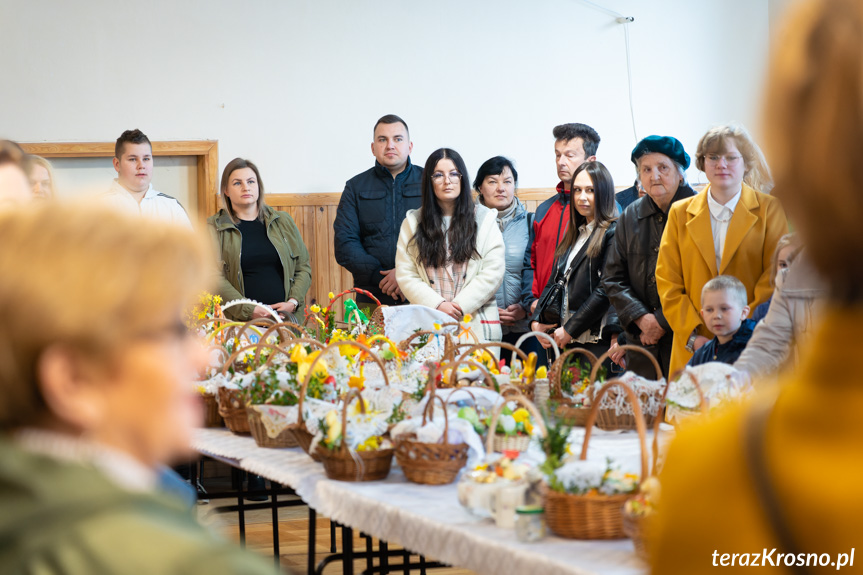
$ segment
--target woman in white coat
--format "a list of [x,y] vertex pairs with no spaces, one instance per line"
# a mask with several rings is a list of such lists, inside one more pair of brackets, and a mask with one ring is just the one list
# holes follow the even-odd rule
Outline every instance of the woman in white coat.
[[505,246],[496,219],[496,211],[474,203],[465,164],[458,152],[442,147],[431,154],[425,165],[422,177],[422,205],[420,209],[408,211],[401,227],[396,254],[396,277],[400,288],[409,302],[440,310],[460,322],[469,314],[471,331],[482,341],[500,341],[501,329],[495,294],[503,279],[505,268]]

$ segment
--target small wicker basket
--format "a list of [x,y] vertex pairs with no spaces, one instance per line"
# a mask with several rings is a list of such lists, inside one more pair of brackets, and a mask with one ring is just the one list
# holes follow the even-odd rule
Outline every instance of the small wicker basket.
[[[383,361],[367,345],[351,340],[341,340],[322,347],[321,352],[310,365],[299,394],[298,411],[298,422],[290,428],[300,447],[316,461],[321,461],[317,450],[312,451],[311,446],[315,434],[309,432],[305,423],[303,413],[303,407],[307,390],[316,366],[330,349],[338,349],[342,347],[354,347],[358,348],[368,355],[380,368],[385,385],[390,385]],[[319,341],[315,343],[322,345]]]
[[445,427],[443,434],[443,443],[424,443],[408,437],[397,441],[395,445],[395,456],[407,479],[413,483],[432,485],[442,485],[452,483],[467,461],[469,448],[466,443],[450,444],[448,438],[448,413],[444,401],[432,391],[423,414],[422,426],[426,425],[427,419],[433,412],[433,405],[435,400],[441,403],[444,414]]
[[221,427],[225,425],[222,417],[219,412],[219,404],[215,394],[205,393],[202,396],[204,408],[204,427],[210,428],[217,427]]
[[518,436],[518,435],[509,436],[495,432],[499,418],[505,405],[510,400],[520,404],[529,411],[534,420],[534,425],[538,427],[543,437],[548,434],[542,417],[534,404],[515,388],[507,385],[502,391],[505,401],[501,402],[493,411],[486,439],[486,449],[488,454],[505,450],[526,451],[530,444],[531,436],[527,435]]
[[595,355],[586,349],[577,347],[565,350],[554,362],[549,373],[549,402],[557,405],[555,413],[556,417],[565,424],[571,426],[585,426],[591,407],[575,406],[573,400],[564,396],[561,387],[564,367],[569,357],[578,354],[585,356],[592,366],[597,364],[597,359]]
[[236,434],[249,434],[251,433],[245,404],[241,390],[221,387],[218,390],[219,413],[224,420],[226,427],[232,432]]
[[[561,493],[546,487],[545,492],[545,514],[549,528],[556,534],[564,538],[583,539],[618,539],[626,537],[623,528],[623,505],[633,495],[629,494],[606,495],[593,493],[585,495]],[[646,429],[638,399],[631,388],[619,380],[611,380],[600,389],[588,417],[580,459],[586,461],[589,442],[593,426],[597,419],[599,402],[609,389],[615,386],[623,388],[636,413],[637,428],[641,451],[641,479],[646,478],[648,468],[646,442]]]
[[[606,431],[617,430],[631,430],[636,429],[636,418],[635,414],[623,413],[619,414],[613,409],[600,409],[597,421],[597,427]],[[655,357],[647,350],[643,347],[632,345],[623,345],[618,348],[632,352],[638,352],[647,357],[653,365],[655,370],[657,381],[659,381],[663,376],[661,368]],[[595,382],[598,371],[603,362],[610,356],[611,349],[600,356],[592,366],[590,377],[591,383]],[[652,426],[659,413],[649,414],[642,411],[646,426]]]
[[[373,451],[350,451],[343,440],[340,446],[334,449],[329,449],[319,444],[316,448],[316,452],[324,466],[325,472],[329,479],[352,482],[380,480],[386,478],[390,471],[394,452],[393,448],[381,449]],[[352,400],[359,399],[361,412],[365,413],[364,403],[358,390],[353,389],[346,396],[341,419],[343,437],[346,437],[347,410]]]
[[260,412],[253,406],[247,406],[247,415],[251,433],[258,447],[269,448],[285,448],[296,447],[298,443],[292,432],[289,428],[284,429],[274,438],[270,437],[264,424]]
[[[504,348],[512,352],[511,365],[517,354],[523,366],[527,364],[528,360],[528,355],[514,345],[506,342],[500,342],[494,342],[480,343],[472,345],[465,350],[457,360],[459,362],[467,360],[472,352],[479,350],[489,350],[495,348],[500,348],[502,356]],[[534,396],[535,377],[529,382],[509,383],[519,389],[521,393],[533,402]]]

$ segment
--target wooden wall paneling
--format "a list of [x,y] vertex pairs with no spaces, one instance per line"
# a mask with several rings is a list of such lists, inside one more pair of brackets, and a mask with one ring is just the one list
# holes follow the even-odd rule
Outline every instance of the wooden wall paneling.
[[[327,289],[335,294],[342,292],[347,287],[343,285],[342,278],[341,267],[336,261],[334,253],[334,243],[333,224],[336,216],[337,206],[330,205],[326,207],[327,245],[327,252],[329,263],[328,275],[330,284]],[[345,298],[343,297],[335,304],[336,318],[338,320],[343,318],[344,312],[343,303]]]
[[315,236],[314,231],[314,216],[315,206],[305,206],[301,208],[303,224],[302,229],[302,234],[305,239],[310,258],[310,262],[312,266],[312,280],[309,292],[306,298],[306,306],[310,305],[315,302],[316,287],[319,282],[320,273],[316,266],[316,247],[314,241]]
[[327,220],[326,207],[319,205],[314,207],[313,211],[314,217],[314,231],[316,256],[314,261],[317,268],[318,281],[315,286],[314,294],[318,304],[323,307],[328,304],[328,299],[327,295],[330,290],[331,281],[329,271],[329,260],[333,257],[331,253],[328,253],[328,238],[331,234],[327,228]]

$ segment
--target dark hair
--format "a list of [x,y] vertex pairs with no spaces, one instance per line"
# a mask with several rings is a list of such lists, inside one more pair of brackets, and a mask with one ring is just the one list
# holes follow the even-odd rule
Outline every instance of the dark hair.
[[[570,183],[570,190],[575,180],[582,171],[587,172],[593,184],[594,192],[594,218],[595,226],[587,248],[587,255],[592,258],[598,256],[601,250],[605,232],[617,218],[616,210],[614,182],[609,171],[602,163],[595,161],[590,161],[582,164],[577,168]],[[579,227],[587,223],[586,218],[579,213],[572,204],[571,196],[569,209],[570,213],[570,219],[567,231],[555,253],[555,257],[561,257],[575,244],[579,233]]]
[[115,157],[120,160],[126,143],[141,144],[145,143],[149,145],[152,153],[152,145],[148,137],[144,133],[137,129],[132,130],[125,130],[116,141],[115,148]]
[[573,139],[578,138],[582,139],[582,145],[586,158],[596,155],[600,141],[600,136],[593,128],[585,124],[579,123],[569,123],[556,126],[553,130],[553,135],[556,141],[561,141],[568,142]]
[[[512,162],[504,156],[496,156],[489,159],[482,164],[479,169],[474,180],[473,185],[474,190],[479,192],[485,178],[492,175],[498,175],[502,174],[505,168],[509,168],[517,186],[518,178],[518,174]],[[482,204],[482,196],[480,193],[479,200]]]
[[[446,148],[440,148],[432,153],[427,159],[422,175],[421,189],[422,203],[417,230],[411,242],[415,244],[418,251],[419,261],[425,267],[443,267],[447,262],[462,263],[477,255],[476,244],[477,228],[475,210],[466,167],[462,158],[456,151]],[[435,195],[431,177],[438,163],[441,159],[450,159],[462,175],[460,182],[461,190],[445,237],[443,229],[442,211]]]
[[250,168],[255,174],[259,189],[259,196],[257,200],[257,206],[258,212],[257,219],[263,222],[264,193],[264,185],[257,167],[252,161],[241,158],[235,158],[224,167],[220,185],[220,189],[225,208],[234,223],[237,223],[239,219],[236,215],[230,200],[226,192],[231,174],[238,169]]
[[24,159],[26,155],[21,147],[16,142],[9,140],[0,140],[0,165],[7,164],[14,164],[18,166],[23,170],[24,168]]
[[409,135],[409,129],[406,123],[403,119],[398,116],[394,114],[388,114],[381,117],[375,124],[373,128],[373,135],[377,128],[379,124],[391,124],[400,123],[404,125],[405,129]]

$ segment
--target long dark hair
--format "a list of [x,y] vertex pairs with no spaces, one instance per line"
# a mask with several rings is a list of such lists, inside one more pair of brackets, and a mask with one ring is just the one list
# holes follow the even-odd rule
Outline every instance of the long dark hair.
[[[424,167],[421,186],[422,204],[417,230],[411,242],[416,244],[420,263],[426,267],[443,267],[449,261],[456,263],[466,262],[477,253],[476,246],[477,226],[474,206],[467,170],[463,159],[455,150],[441,147],[429,156]],[[434,192],[432,177],[438,162],[443,159],[450,159],[462,175],[460,179],[460,194],[456,202],[450,225],[445,235],[443,229],[443,214]]]
[[[587,256],[593,258],[600,254],[605,233],[613,222],[617,219],[614,184],[611,174],[603,164],[597,161],[590,161],[582,164],[578,167],[573,175],[570,188],[579,174],[583,171],[587,172],[593,184],[594,192],[594,219],[595,227],[587,246]],[[562,257],[576,242],[579,232],[579,227],[587,223],[587,219],[579,213],[572,204],[572,195],[569,208],[570,214],[570,219],[567,231],[561,243],[555,253],[555,257]]]

